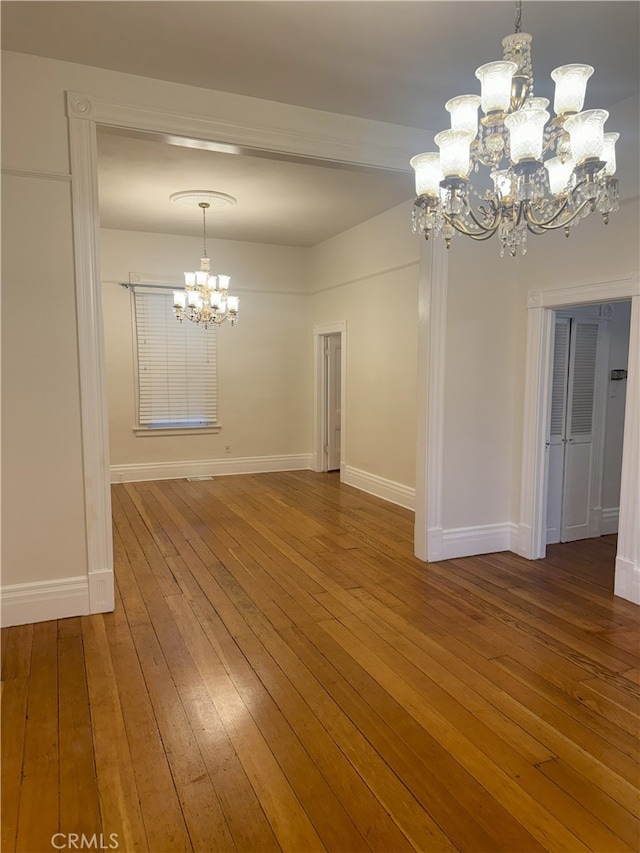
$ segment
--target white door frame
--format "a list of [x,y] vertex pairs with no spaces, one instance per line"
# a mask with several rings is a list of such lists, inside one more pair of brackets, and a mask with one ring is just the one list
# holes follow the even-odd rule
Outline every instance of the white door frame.
[[346,320],[328,323],[313,325],[314,374],[315,380],[313,431],[314,465],[314,470],[318,472],[328,471],[327,458],[325,450],[325,426],[327,418],[327,379],[324,367],[324,345],[326,337],[333,334],[340,334],[341,338],[341,449],[340,462],[340,481],[343,481],[347,443],[346,438],[346,393],[347,325]]
[[528,312],[521,480],[520,519],[516,552],[529,559],[539,559],[546,555],[546,540],[545,442],[549,405],[550,368],[553,342],[554,310],[571,305],[609,302],[630,298],[632,303],[629,346],[628,385],[625,414],[618,542],[615,577],[615,594],[640,604],[640,519],[637,514],[640,503],[640,379],[638,367],[640,363],[640,280],[636,278],[545,291],[531,291],[528,296]]

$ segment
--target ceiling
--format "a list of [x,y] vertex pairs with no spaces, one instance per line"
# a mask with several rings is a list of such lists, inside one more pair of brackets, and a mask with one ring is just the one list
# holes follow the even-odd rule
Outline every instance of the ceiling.
[[[444,103],[452,95],[478,90],[474,68],[501,55],[501,38],[514,30],[513,2],[402,0],[319,2],[238,2],[170,2],[3,2],[1,3],[3,49],[52,58],[396,124],[435,130],[448,126]],[[199,221],[191,224],[192,210],[170,203],[168,195],[179,190],[212,189],[235,195],[239,204],[215,217],[215,234],[227,238],[308,246],[411,197],[412,176],[377,170],[337,169],[331,166],[167,146],[160,141],[104,131],[99,138],[101,214],[104,227],[186,234],[199,234]],[[524,3],[522,27],[533,35],[536,94],[552,96],[551,69],[568,62],[588,62],[597,68],[589,83],[586,107],[609,107],[639,92],[639,3],[530,0]]]

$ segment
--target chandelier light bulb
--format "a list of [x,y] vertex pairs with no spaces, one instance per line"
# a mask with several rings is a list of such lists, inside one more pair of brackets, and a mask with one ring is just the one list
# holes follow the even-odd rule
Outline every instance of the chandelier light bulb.
[[506,116],[505,123],[510,135],[510,143],[511,159],[513,163],[519,163],[525,160],[541,161],[542,157],[544,127],[550,117],[549,113],[543,110],[523,109]]
[[484,64],[476,70],[475,75],[481,82],[481,101],[482,109],[485,115],[494,112],[507,112],[510,106],[511,96],[512,79],[518,69],[517,63],[509,61],[497,61]]
[[462,95],[453,98],[446,102],[445,108],[451,115],[451,129],[458,130],[467,130],[472,132],[475,139],[478,129],[478,109],[481,103],[481,96],[473,95]]
[[174,308],[178,308],[184,310],[186,306],[186,295],[187,295],[185,291],[173,291],[174,301]]
[[469,174],[471,166],[470,159],[470,147],[475,134],[468,130],[445,130],[436,135],[434,140],[440,149],[440,157],[442,172],[445,179],[454,177],[466,179]]
[[561,116],[580,112],[583,107],[585,97],[587,82],[594,72],[594,68],[590,65],[578,64],[568,64],[557,68],[552,71],[550,76],[555,83],[554,110],[557,116]]
[[605,110],[596,109],[581,112],[566,119],[564,126],[570,137],[572,156],[578,166],[591,159],[600,160],[603,151],[604,139],[603,126],[610,114]]
[[221,290],[225,291],[229,289],[230,276],[226,275],[218,275],[218,285]]
[[613,176],[616,171],[616,161],[615,144],[619,138],[620,134],[616,132],[608,132],[603,134],[603,141],[604,141],[601,158],[606,164],[604,171],[607,176]]
[[442,179],[442,170],[440,160],[440,154],[436,152],[427,152],[413,156],[409,162],[415,171],[415,176],[416,194],[419,196],[427,196],[438,197],[440,189],[439,186]]
[[555,197],[567,195],[569,191],[569,185],[575,165],[572,159],[566,159],[563,163],[563,159],[560,155],[550,159],[545,162],[545,168],[547,169],[550,192]]

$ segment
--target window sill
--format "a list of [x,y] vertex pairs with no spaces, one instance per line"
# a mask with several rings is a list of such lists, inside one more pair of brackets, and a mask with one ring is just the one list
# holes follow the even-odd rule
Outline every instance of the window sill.
[[163,436],[208,434],[220,432],[222,428],[220,424],[216,424],[203,427],[186,427],[164,428],[134,428],[133,430],[136,436],[141,437]]

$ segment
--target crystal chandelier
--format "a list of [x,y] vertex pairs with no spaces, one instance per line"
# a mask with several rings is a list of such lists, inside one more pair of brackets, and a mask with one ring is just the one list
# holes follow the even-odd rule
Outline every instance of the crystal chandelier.
[[[570,229],[592,212],[601,212],[606,225],[610,213],[618,209],[618,183],[615,177],[615,146],[619,133],[603,133],[608,111],[597,109],[582,111],[587,81],[594,71],[590,65],[572,64],[559,67],[550,74],[555,83],[554,118],[549,121],[548,99],[534,96],[530,34],[521,32],[521,2],[516,2],[516,32],[503,39],[503,60],[484,64],[475,73],[481,84],[481,95],[463,95],[450,99],[444,106],[451,115],[451,128],[434,136],[440,153],[416,154],[410,161],[415,171],[417,197],[414,204],[413,229],[429,239],[430,234],[442,236],[448,249],[456,231],[480,242],[498,234],[502,256],[506,250],[514,257],[519,247],[525,254],[527,231],[537,235],[560,228],[569,236]],[[470,172],[479,173],[481,166],[488,170],[493,187],[483,191],[472,188]],[[478,107],[484,114],[478,123]]]
[[235,204],[235,199],[225,194],[209,191],[190,191],[172,194],[171,200],[187,204],[196,204],[202,211],[203,237],[203,255],[200,261],[200,270],[184,273],[185,290],[174,290],[174,314],[181,323],[185,319],[198,324],[202,324],[206,328],[210,325],[220,325],[228,319],[232,327],[238,320],[239,298],[228,294],[230,275],[211,275],[211,260],[207,255],[206,211],[214,204],[216,210]]

